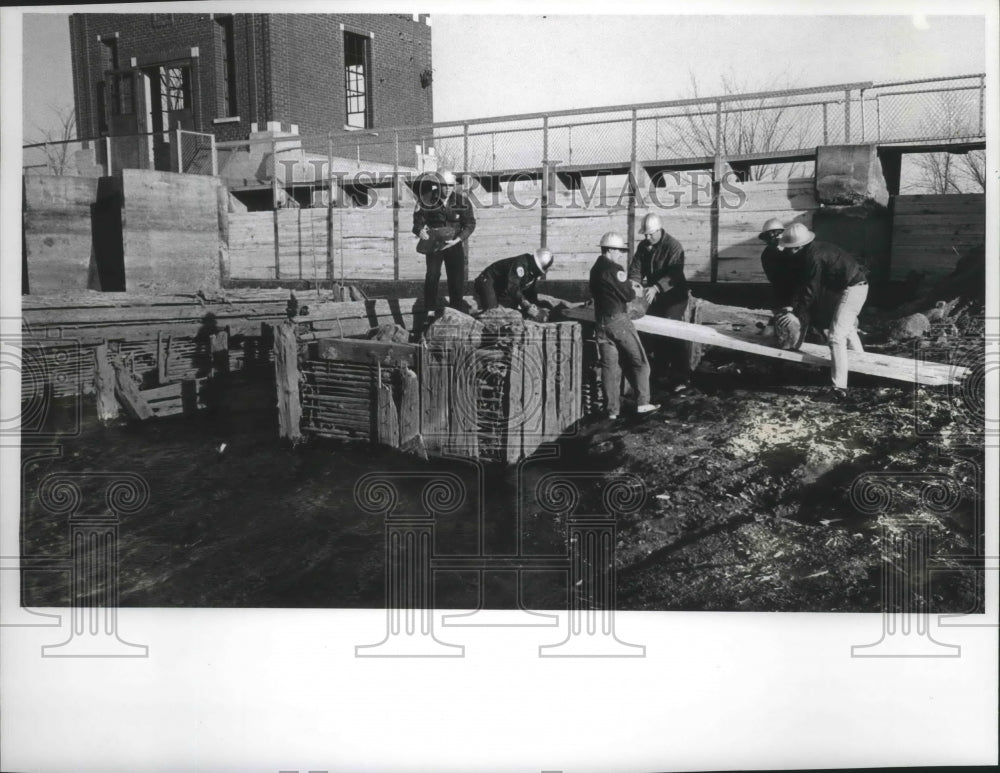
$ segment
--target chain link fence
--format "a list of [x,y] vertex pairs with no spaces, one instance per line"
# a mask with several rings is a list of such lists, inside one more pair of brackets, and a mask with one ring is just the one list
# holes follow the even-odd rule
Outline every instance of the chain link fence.
[[[519,171],[536,170],[547,162],[595,171],[628,167],[634,159],[640,165],[700,163],[716,157],[735,162],[809,154],[819,145],[862,143],[941,143],[984,140],[985,74],[926,80],[850,84],[602,108],[561,111],[418,126],[216,143],[212,134],[178,130],[161,142],[153,135],[97,138],[89,144],[82,141],[24,146],[24,173],[75,174],[74,169],[101,166],[107,174],[122,168],[169,168],[187,173],[227,175],[238,159],[244,181],[268,182],[276,172],[281,183],[307,181],[358,173],[410,173],[441,168],[481,175],[511,175]],[[164,159],[164,149],[174,141],[177,147]],[[282,165],[290,164],[296,168],[289,177]]]
[[876,84],[862,93],[862,141],[877,143],[960,141],[978,140],[985,137],[985,75],[977,74],[944,79],[907,81]]

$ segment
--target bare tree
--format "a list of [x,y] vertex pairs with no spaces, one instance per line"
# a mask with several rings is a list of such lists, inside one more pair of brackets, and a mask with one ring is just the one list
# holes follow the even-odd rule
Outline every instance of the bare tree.
[[[909,192],[936,194],[984,192],[986,185],[985,150],[962,150],[957,153],[942,151],[912,155],[915,171],[913,180],[906,186]],[[957,92],[944,92],[938,95],[933,109],[927,111],[927,116],[920,126],[920,136],[962,139],[974,137],[978,134],[971,126],[973,119],[968,106]]]
[[[812,107],[796,108],[795,102],[788,96],[766,96],[753,99],[729,100],[723,103],[718,128],[715,105],[704,103],[690,106],[681,114],[681,130],[667,134],[663,133],[678,126],[671,123],[659,131],[658,142],[678,147],[688,156],[714,156],[717,151],[724,156],[745,155],[803,147],[817,144],[806,142],[810,115],[801,111]],[[722,75],[720,96],[733,97],[743,94],[780,90],[777,80],[758,86],[752,86],[732,72]],[[798,169],[796,164],[756,164],[749,167],[749,178],[756,180],[794,176]],[[701,88],[696,76],[690,72],[692,99],[702,98]]]
[[42,149],[48,166],[52,174],[59,176],[71,174],[74,168],[73,159],[72,144],[77,138],[75,108],[67,106],[50,105],[50,109],[56,115],[56,121],[52,127],[44,129],[36,125],[38,136],[32,143],[46,143]]

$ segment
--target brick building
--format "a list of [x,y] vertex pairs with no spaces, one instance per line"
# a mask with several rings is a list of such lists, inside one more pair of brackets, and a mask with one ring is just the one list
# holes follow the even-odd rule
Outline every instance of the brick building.
[[[70,27],[74,91],[80,137],[111,137],[113,167],[176,168],[176,128],[213,134],[218,141],[243,140],[270,132],[284,137],[296,127],[299,136],[323,135],[302,143],[302,151],[326,154],[326,134],[332,130],[345,145],[353,131],[432,123],[431,32],[428,15],[371,14],[87,14],[71,14]],[[364,151],[365,158],[392,164],[396,149],[385,141]],[[408,166],[415,164],[414,146],[402,143],[399,162]],[[95,143],[100,159],[108,143]],[[184,154],[192,153],[185,141]]]

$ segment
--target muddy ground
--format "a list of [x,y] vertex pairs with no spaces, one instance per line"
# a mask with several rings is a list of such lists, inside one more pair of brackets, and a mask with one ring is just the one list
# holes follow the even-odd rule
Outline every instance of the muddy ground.
[[[400,492],[399,513],[420,512],[421,486],[443,470],[458,476],[467,493],[465,505],[436,519],[434,555],[486,554],[559,555],[567,552],[566,516],[547,512],[534,497],[536,484],[550,471],[587,471],[592,480],[581,484],[581,512],[601,512],[600,482],[617,473],[635,474],[646,490],[643,506],[617,520],[616,556],[618,608],[644,610],[879,611],[885,571],[907,578],[907,588],[933,611],[981,611],[980,575],[966,559],[982,553],[982,368],[963,388],[929,388],[854,376],[849,401],[835,404],[821,394],[826,372],[710,349],[695,374],[688,394],[673,399],[654,387],[662,411],[642,420],[589,421],[561,445],[558,459],[533,459],[520,471],[454,461],[428,460],[358,445],[314,441],[293,451],[279,444],[267,386],[251,388],[219,415],[98,428],[85,405],[83,430],[24,451],[23,520],[24,598],[28,606],[65,605],[69,597],[69,520],[42,507],[37,494],[48,473],[128,470],[142,476],[150,487],[150,502],[138,513],[123,516],[118,526],[118,595],[121,606],[379,607],[385,603],[385,525],[382,517],[363,514],[354,502],[355,482],[373,469],[396,475]],[[922,344],[879,344],[884,321],[873,311],[861,320],[871,349],[973,366],[982,363],[983,336],[972,315],[953,328],[934,330]],[[437,572],[435,604],[448,608],[509,607],[518,602],[513,572]],[[519,601],[529,608],[565,608],[569,588],[564,571],[525,571]],[[915,530],[929,537],[932,563],[923,569],[901,557],[899,537]],[[860,475],[882,473],[891,501],[852,499],[851,490]],[[100,509],[100,480],[83,478],[84,508]],[[68,414],[53,411],[51,423],[67,422]],[[59,457],[32,456],[58,447]]]

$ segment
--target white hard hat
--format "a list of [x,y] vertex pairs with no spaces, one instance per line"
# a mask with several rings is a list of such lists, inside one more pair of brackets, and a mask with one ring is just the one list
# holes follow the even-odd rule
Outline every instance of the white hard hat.
[[445,170],[440,172],[441,183],[444,185],[451,185],[453,186],[457,184],[456,178],[453,172],[448,170]]
[[614,248],[626,250],[627,249],[627,245],[622,235],[615,231],[611,231],[604,234],[601,239],[599,246],[603,248]]
[[771,218],[766,221],[761,228],[760,235],[762,236],[770,231],[784,231],[785,227],[779,219],[775,218]]
[[661,218],[656,213],[648,213],[642,221],[641,234],[645,235],[663,229]]
[[539,248],[534,253],[534,260],[539,270],[543,273],[547,272],[553,262],[554,258],[552,252],[546,248]]
[[783,233],[780,241],[781,247],[787,249],[801,247],[811,243],[815,238],[815,234],[808,229],[803,223],[792,223]]

